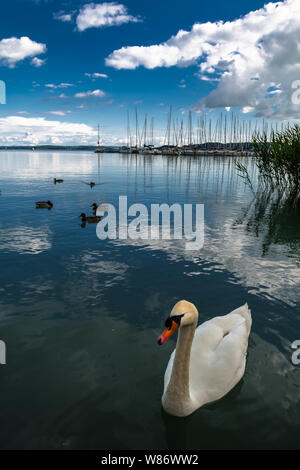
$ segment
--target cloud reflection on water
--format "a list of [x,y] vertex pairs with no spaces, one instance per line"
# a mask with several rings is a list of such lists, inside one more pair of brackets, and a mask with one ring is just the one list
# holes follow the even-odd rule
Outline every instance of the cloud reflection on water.
[[0,233],[0,250],[5,250],[22,254],[30,254],[37,255],[52,248],[52,231],[48,228],[34,228],[26,226],[18,226],[10,229],[1,228]]
[[248,288],[249,293],[263,294],[270,298],[281,300],[292,306],[300,301],[300,292],[298,288],[300,281],[300,270],[297,264],[297,254],[293,257],[287,255],[285,246],[275,245],[270,248],[269,256],[261,257],[261,248],[256,237],[246,232],[244,227],[235,227],[235,219],[228,217],[221,227],[215,227],[205,226],[205,239],[203,248],[198,251],[189,251],[185,249],[186,240],[122,240],[110,241],[116,248],[120,245],[133,246],[140,250],[162,251],[166,253],[170,260],[177,262],[185,260],[192,263],[201,269],[194,272],[189,271],[186,275],[190,276],[197,275],[208,275],[214,272],[225,270],[233,274],[236,281]]

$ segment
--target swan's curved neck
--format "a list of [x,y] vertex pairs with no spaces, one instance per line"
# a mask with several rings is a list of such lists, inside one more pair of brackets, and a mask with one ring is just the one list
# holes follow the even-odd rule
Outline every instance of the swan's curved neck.
[[191,325],[183,327],[179,329],[175,355],[170,380],[166,390],[164,400],[168,407],[169,408],[178,407],[181,403],[183,407],[190,402],[189,378],[190,362],[191,349],[195,331],[196,324],[191,324]]

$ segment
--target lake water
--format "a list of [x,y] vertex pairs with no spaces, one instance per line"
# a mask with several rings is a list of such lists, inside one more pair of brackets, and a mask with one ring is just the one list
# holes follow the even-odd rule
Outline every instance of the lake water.
[[[300,234],[299,211],[268,204],[264,199],[255,202],[251,192],[238,177],[233,159],[118,155],[82,152],[0,152],[0,337],[6,342],[8,364],[0,366],[0,449],[214,449],[299,448],[300,418],[300,366],[293,365],[291,343],[300,338],[299,302],[300,298]],[[253,321],[246,372],[243,379],[228,395],[218,402],[201,408],[188,418],[173,418],[160,409],[164,372],[176,338],[159,347],[156,340],[172,307],[180,298],[192,301],[199,309],[199,322],[224,314],[247,302],[252,310]],[[203,203],[205,207],[205,243],[200,251],[186,251],[184,241],[98,240],[95,225],[88,224],[83,228],[78,217],[81,212],[91,213],[90,205],[94,202],[117,203],[119,195],[128,195],[128,203]],[[54,205],[52,210],[35,210],[35,201],[50,199]],[[53,177],[63,178],[65,183],[53,185]],[[92,189],[86,183],[94,180],[98,184]]]

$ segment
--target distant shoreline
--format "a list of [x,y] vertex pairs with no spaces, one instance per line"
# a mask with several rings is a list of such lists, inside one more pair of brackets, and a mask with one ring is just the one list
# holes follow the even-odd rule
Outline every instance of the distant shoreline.
[[237,143],[227,144],[215,142],[211,142],[209,143],[190,146],[186,146],[179,148],[172,146],[163,146],[150,149],[148,148],[142,148],[138,149],[138,153],[134,148],[129,148],[118,146],[114,147],[114,146],[101,147],[101,152],[96,152],[100,148],[97,146],[86,146],[82,145],[78,146],[49,145],[27,146],[23,145],[13,146],[0,146],[0,151],[27,151],[31,152],[38,151],[81,151],[94,152],[98,155],[102,153],[117,153],[131,155],[138,154],[145,155],[184,156],[226,156],[230,157],[241,156],[249,156],[253,155],[253,148],[252,143]]
[[[32,146],[0,146],[0,151],[3,150],[5,151],[10,150],[25,150],[30,151],[35,150],[33,151],[46,150],[70,150],[68,151],[81,150],[94,151],[98,148],[95,146],[50,146],[44,145],[34,146],[30,145]],[[119,150],[119,146],[115,148],[111,147],[106,148],[104,147],[103,149],[106,153],[106,151],[111,152],[116,152]]]

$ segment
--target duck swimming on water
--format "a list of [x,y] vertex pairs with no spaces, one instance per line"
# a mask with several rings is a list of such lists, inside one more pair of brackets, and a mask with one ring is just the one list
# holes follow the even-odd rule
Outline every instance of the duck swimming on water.
[[85,213],[81,213],[79,217],[80,218],[82,219],[82,222],[95,223],[99,222],[101,219],[101,217],[99,216],[94,215],[92,216],[86,216],[86,214]]
[[48,200],[49,201],[40,201],[36,202],[36,208],[44,208],[51,209],[53,207],[53,203],[52,202]]

